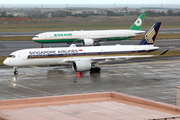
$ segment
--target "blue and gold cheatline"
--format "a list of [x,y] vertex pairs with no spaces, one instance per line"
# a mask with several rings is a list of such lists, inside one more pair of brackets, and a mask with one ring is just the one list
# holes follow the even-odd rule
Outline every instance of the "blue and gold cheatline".
[[75,53],[77,52],[71,53],[66,53],[50,54],[34,54],[28,55],[28,59],[32,59],[33,57],[33,59],[40,58],[52,58],[57,57],[55,58],[59,57],[57,58],[66,57],[92,57],[103,56],[101,55],[106,56],[112,56],[116,55],[120,56],[129,55],[136,54],[136,55],[149,52],[156,51],[154,50],[148,50],[150,51],[145,50],[141,50],[137,51],[137,50],[135,51],[117,51],[111,52],[113,51],[109,52],[108,51],[104,52],[90,52],[86,53],[88,52],[84,52],[78,53],[79,52]]

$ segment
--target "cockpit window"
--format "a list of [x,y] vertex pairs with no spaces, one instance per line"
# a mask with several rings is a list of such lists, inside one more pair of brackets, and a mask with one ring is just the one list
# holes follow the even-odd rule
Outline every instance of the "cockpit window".
[[39,38],[39,36],[35,36],[34,38]]
[[11,58],[15,58],[16,56],[14,55],[10,55],[7,57]]

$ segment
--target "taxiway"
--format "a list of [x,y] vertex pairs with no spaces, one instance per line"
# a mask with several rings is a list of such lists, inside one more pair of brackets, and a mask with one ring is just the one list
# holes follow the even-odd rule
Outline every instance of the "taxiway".
[[[102,70],[100,74],[91,74],[88,72],[84,72],[81,77],[77,77],[76,72],[72,71],[71,66],[41,67],[26,67],[18,69],[19,74],[14,76],[12,68],[0,68],[0,99],[10,99],[25,98],[46,96],[63,95],[74,94],[87,93],[100,92],[115,91],[132,95],[150,99],[157,100],[170,99],[169,103],[174,104],[175,96],[176,86],[180,85],[179,75],[180,67],[180,62],[178,57],[176,60],[159,60],[151,61],[147,58],[147,62],[136,62],[134,61],[126,63],[114,64],[107,64],[101,65]],[[167,102],[166,100],[162,102]]]

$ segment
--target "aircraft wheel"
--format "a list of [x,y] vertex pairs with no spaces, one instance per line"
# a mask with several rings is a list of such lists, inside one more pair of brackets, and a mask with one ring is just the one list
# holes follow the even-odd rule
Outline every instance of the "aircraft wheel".
[[101,68],[96,68],[96,72],[98,72],[98,74],[101,70]]
[[90,73],[99,73],[101,69],[97,67],[93,68],[90,69]]
[[14,74],[17,75],[18,73],[18,71],[14,71]]
[[90,71],[90,73],[94,73],[95,72],[95,68],[91,68]]

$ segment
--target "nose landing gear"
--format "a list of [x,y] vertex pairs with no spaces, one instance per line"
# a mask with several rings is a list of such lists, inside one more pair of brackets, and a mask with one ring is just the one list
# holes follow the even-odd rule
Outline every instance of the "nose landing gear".
[[14,75],[17,75],[18,74],[17,67],[16,66],[12,67],[14,68]]

